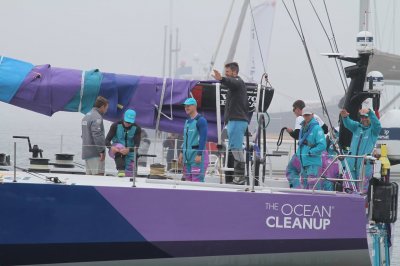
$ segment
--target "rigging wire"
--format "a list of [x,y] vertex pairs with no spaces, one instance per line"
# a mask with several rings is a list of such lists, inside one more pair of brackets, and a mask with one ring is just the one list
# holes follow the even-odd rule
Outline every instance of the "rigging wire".
[[[347,82],[346,77],[344,73],[343,65],[341,64],[341,60],[339,60],[335,58],[335,62],[343,88],[345,93],[346,93],[346,89],[348,85]],[[311,0],[309,0],[310,5],[311,5],[316,16],[319,21],[322,28],[327,38],[332,52],[338,52],[338,49],[335,50],[333,46],[332,42],[324,25],[323,24],[321,19],[317,12],[315,7]],[[332,38],[334,39],[334,35]],[[339,65],[340,62],[340,67]],[[340,68],[341,66],[341,70]]]
[[213,70],[217,56],[218,56],[219,50],[221,46],[223,38],[225,34],[228,23],[228,22],[230,19],[234,4],[234,0],[232,0],[231,4],[227,17],[225,21],[221,35],[219,40],[217,46],[215,53],[212,55],[208,76],[209,79],[211,75],[211,71]]
[[[315,69],[313,65],[306,41],[304,33],[302,27],[298,12],[297,7],[294,0],[292,0],[293,5],[295,10],[295,12],[299,27],[302,38],[303,44],[304,47],[306,52],[307,58],[309,62],[310,68],[311,68],[314,80],[317,87],[317,91],[321,102],[322,108],[324,113],[328,114],[327,111],[327,110],[323,97],[322,92],[319,85],[316,74]],[[328,119],[330,120],[329,117],[328,115]]]
[[[336,52],[339,52],[338,46],[336,40],[336,39],[333,28],[330,18],[329,14],[325,0],[324,1],[324,5],[328,21],[330,26],[333,42],[335,46]],[[346,76],[343,65],[341,60],[339,60],[339,65],[341,66],[342,72],[346,86],[345,91],[346,93],[346,87],[347,89],[348,85],[347,81]]]
[[284,0],[282,1],[287,12],[293,24],[293,25],[295,28],[300,38],[302,39],[302,37],[296,24],[286,4]]
[[322,93],[316,74],[307,45],[304,33],[302,28],[301,23],[295,2],[292,0],[293,6],[295,10],[296,17],[298,22],[298,27],[296,24],[284,0],[282,0],[282,1],[293,24],[303,44],[309,64],[311,69],[315,84],[316,84],[318,95],[319,96],[322,107],[323,113],[327,116],[329,123],[330,127],[333,128],[333,126],[326,106]]
[[[392,28],[393,26],[393,32],[397,32],[396,29],[396,2],[393,0],[393,23]],[[396,51],[396,38],[395,36],[391,39],[393,39],[393,53],[397,52]]]
[[[252,21],[257,42],[259,52],[263,68],[264,73],[263,74],[260,81],[261,87],[263,83],[263,81],[265,81],[265,85],[268,86],[268,83],[272,88],[272,86],[268,79],[268,75],[266,69],[266,65],[264,60],[260,42],[256,25],[253,10],[253,8],[251,4],[251,1],[249,1],[249,4]],[[265,112],[260,115],[263,116],[263,126],[262,130],[265,130],[269,126],[270,122],[270,117],[268,113],[269,112]],[[260,119],[258,112],[257,113],[257,119],[258,127],[262,126],[259,124]],[[259,108],[259,105],[254,108]],[[266,121],[265,117],[266,115],[267,119]],[[265,90],[264,93],[266,93]]]
[[252,20],[256,37],[259,51],[261,60],[262,62],[264,73],[266,73],[266,67],[263,56],[259,39],[255,21],[253,11],[252,5],[250,0],[249,3],[251,15]]

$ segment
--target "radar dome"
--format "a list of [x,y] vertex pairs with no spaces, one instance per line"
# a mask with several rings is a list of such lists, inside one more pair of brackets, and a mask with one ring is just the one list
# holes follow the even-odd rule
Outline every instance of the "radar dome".
[[368,89],[379,90],[383,90],[384,88],[384,78],[382,73],[378,71],[372,71],[367,74],[366,81],[367,82],[366,87],[367,91]]
[[356,48],[359,53],[372,53],[373,51],[373,34],[367,31],[362,31],[357,34],[356,43]]

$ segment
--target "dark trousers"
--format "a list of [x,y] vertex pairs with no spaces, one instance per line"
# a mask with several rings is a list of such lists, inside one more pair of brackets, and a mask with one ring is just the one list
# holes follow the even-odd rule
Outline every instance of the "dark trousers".
[[118,171],[124,171],[125,169],[125,158],[126,156],[120,153],[116,153],[115,156],[114,160],[115,160],[116,167]]
[[[232,171],[226,171],[225,174],[225,182],[228,184],[233,182],[234,174],[234,172]],[[229,151],[227,161],[228,159],[227,167],[230,168],[234,168],[234,157],[231,151]]]

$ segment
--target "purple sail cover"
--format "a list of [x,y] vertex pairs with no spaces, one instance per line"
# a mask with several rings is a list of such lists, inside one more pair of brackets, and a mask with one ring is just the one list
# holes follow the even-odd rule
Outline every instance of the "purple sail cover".
[[[166,83],[164,95],[163,108],[164,112],[170,104],[175,105],[181,105],[189,96],[191,90],[198,81],[196,80],[168,79],[170,78],[166,79]],[[157,103],[158,104],[161,97],[163,85],[163,79],[158,77],[156,87],[156,95],[155,95]]]
[[104,117],[106,119],[112,121],[116,121],[121,119],[124,113],[128,108],[127,106],[130,100],[135,93],[138,83],[140,78],[138,76],[119,74],[107,73],[103,73],[103,77],[100,88],[99,94],[109,100],[109,105],[108,110]]
[[128,109],[134,109],[137,114],[135,122],[142,127],[149,128],[154,128],[155,124],[155,108],[154,106],[156,102],[155,96],[156,90],[156,86],[157,78],[153,77],[147,77],[141,76],[139,80],[138,85],[134,94],[131,98],[128,104]]
[[[136,120],[139,125],[145,128],[155,129],[158,112],[158,107],[163,91],[163,87],[165,87],[162,111],[165,115],[161,115],[159,130],[181,134],[186,116],[182,104],[186,98],[190,96],[190,92],[198,82],[197,80],[165,79],[165,86],[162,78],[104,73],[99,93],[99,95],[106,97],[110,103],[108,111],[105,115],[105,119],[112,121],[116,121],[122,118],[124,111],[129,108],[133,109],[137,112],[137,116]],[[72,101],[79,92],[82,84],[82,71],[78,70],[59,68],[54,68],[47,64],[34,67],[25,78],[18,90],[12,99],[10,103],[19,107],[50,116],[55,112],[64,110],[65,106]],[[208,139],[211,141],[217,141],[217,136],[216,115],[214,110],[203,112],[200,108],[199,111],[208,121]],[[173,119],[169,119],[166,116]]]
[[[136,122],[139,126],[155,129],[158,109],[155,107],[159,105],[164,81],[162,78],[147,77],[141,76],[135,92],[128,104],[128,108],[134,109],[137,113]],[[191,89],[198,81],[181,80],[175,79],[176,80],[167,79],[166,81],[163,104],[162,112],[171,117],[170,110],[170,104],[175,105],[173,108],[173,114],[174,120],[170,120],[162,116],[160,123],[160,130],[171,132],[181,133],[180,128],[184,125],[176,125],[180,123],[174,119],[177,117],[186,117],[186,113],[180,114],[174,114],[177,109],[176,106],[180,106],[188,96]]]
[[36,66],[25,79],[20,88],[10,103],[17,106],[49,116],[58,111],[63,110],[65,105],[69,102],[80,89],[81,83],[82,71],[69,69],[58,68],[54,68],[49,65],[44,65],[40,66]]
[[[26,77],[14,97],[13,100],[20,100],[33,101],[39,88],[39,84],[44,80],[40,78],[42,77],[42,74],[46,72],[50,66],[51,65],[42,65],[40,66],[35,66],[32,70]],[[30,86],[26,86],[29,85],[30,83]]]

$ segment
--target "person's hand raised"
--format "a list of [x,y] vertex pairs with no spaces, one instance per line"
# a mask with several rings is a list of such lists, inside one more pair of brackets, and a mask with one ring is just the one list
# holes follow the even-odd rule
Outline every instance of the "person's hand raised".
[[364,115],[369,113],[369,109],[368,108],[364,108],[360,110],[359,113],[360,115]]
[[348,116],[349,114],[346,109],[342,109],[340,112],[340,115],[344,118]]
[[217,80],[222,80],[222,76],[220,72],[218,70],[214,69],[213,72],[212,76]]

